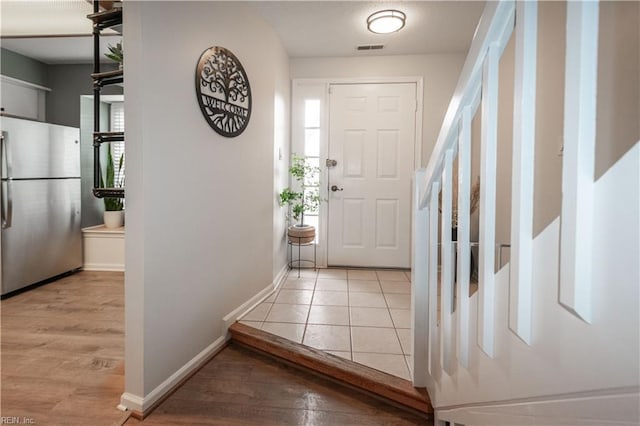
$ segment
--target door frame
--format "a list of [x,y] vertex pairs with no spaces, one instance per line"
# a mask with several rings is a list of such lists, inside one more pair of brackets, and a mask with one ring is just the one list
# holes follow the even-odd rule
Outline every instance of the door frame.
[[[320,156],[321,162],[320,185],[320,196],[328,200],[328,172],[322,161],[328,157],[329,139],[329,115],[330,111],[329,90],[332,85],[377,84],[391,84],[414,83],[416,87],[416,106],[414,152],[414,170],[421,167],[422,149],[423,141],[422,135],[424,107],[424,89],[422,76],[406,76],[402,77],[366,77],[344,78],[292,78],[291,97],[291,129],[290,152],[303,153],[304,141],[304,113],[301,107],[304,100],[310,98],[309,93],[313,93],[313,98],[320,99],[321,105],[320,134]],[[319,210],[319,231],[317,235],[317,267],[327,267],[328,210],[327,203],[321,203]],[[412,246],[412,234],[410,234],[410,253]]]

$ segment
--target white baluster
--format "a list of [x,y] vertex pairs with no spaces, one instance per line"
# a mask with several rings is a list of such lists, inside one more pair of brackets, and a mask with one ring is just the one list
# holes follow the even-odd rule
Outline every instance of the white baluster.
[[535,141],[536,77],[537,35],[537,1],[518,2],[516,6],[517,25],[515,29],[515,62],[512,185],[511,239],[510,276],[509,328],[526,343],[531,344],[532,275],[534,175]]
[[440,328],[438,322],[438,313],[437,309],[438,297],[438,216],[439,212],[438,205],[439,182],[433,182],[431,189],[430,199],[428,204],[429,212],[429,247],[428,251],[429,259],[428,275],[429,285],[429,320],[430,328],[429,351],[429,370],[434,379],[437,380],[441,374],[439,334]]
[[441,287],[442,303],[441,308],[442,322],[441,343],[442,361],[444,369],[450,376],[455,372],[455,354],[453,346],[454,339],[453,337],[454,329],[452,325],[453,321],[453,250],[451,228],[452,230],[452,183],[453,161],[453,150],[450,149],[445,152],[444,167],[442,177],[441,246]]
[[498,73],[500,54],[500,50],[497,44],[491,44],[484,62],[482,98],[481,164],[481,184],[479,209],[480,221],[479,286],[478,327],[478,343],[481,349],[490,357],[494,357],[495,301],[495,243],[496,159],[497,137],[498,85]]
[[570,311],[587,322],[591,321],[591,283],[593,208],[593,193],[595,150],[595,136],[599,7],[598,1],[572,2],[567,2],[564,127],[564,134],[560,255],[560,277],[559,302]]
[[463,367],[468,367],[469,347],[469,291],[470,269],[470,192],[471,170],[471,106],[466,106],[462,112],[458,145],[458,218],[457,251],[458,255],[457,262],[457,276],[458,290],[457,301],[458,323],[458,339],[457,343],[458,353],[458,360]]

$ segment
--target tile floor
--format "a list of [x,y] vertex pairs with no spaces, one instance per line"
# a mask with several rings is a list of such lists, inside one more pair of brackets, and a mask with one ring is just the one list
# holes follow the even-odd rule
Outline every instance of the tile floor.
[[321,269],[317,271],[307,270],[301,272],[301,277],[297,279],[297,271],[290,274],[280,289],[242,318],[242,323],[368,366],[408,380],[410,379],[411,289],[410,271],[334,269]]

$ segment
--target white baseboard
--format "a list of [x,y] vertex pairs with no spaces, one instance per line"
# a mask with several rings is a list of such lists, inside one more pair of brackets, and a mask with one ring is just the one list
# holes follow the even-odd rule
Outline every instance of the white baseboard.
[[517,401],[482,404],[474,404],[444,409],[435,409],[436,420],[459,424],[479,426],[501,425],[524,426],[536,425],[543,426],[555,426],[559,425],[570,426],[637,426],[640,419],[640,415],[638,411],[638,401],[640,397],[640,392],[637,387],[579,393],[526,399]]
[[223,318],[223,326],[225,331],[236,321],[261,303],[280,287],[284,281],[288,270],[287,264],[283,266],[274,279],[273,282],[247,301],[235,309]]
[[125,264],[118,264],[96,263],[85,263],[83,266],[83,270],[88,271],[112,271],[125,272]]
[[227,332],[229,326],[233,324],[236,320],[249,311],[268,297],[282,285],[286,276],[288,269],[285,264],[271,283],[257,294],[227,315],[223,318],[224,330],[224,334],[188,362],[152,391],[147,396],[142,397],[126,392],[121,395],[121,399],[118,409],[136,411],[143,414],[152,407],[168,393],[172,391],[183,380],[198,369],[219,351],[221,350],[229,339]]
[[170,392],[192,373],[200,368],[212,357],[224,347],[228,339],[226,335],[219,338],[189,361],[157,387],[144,397],[140,397],[126,392],[122,394],[119,409],[123,409],[140,412],[144,414],[146,410],[152,407],[162,398]]

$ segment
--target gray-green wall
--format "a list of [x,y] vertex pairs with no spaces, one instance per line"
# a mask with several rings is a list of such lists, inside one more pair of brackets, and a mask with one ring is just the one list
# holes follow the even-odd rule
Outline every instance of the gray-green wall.
[[[80,97],[84,95],[93,95],[92,80],[90,75],[93,71],[93,66],[89,64],[49,65],[6,49],[1,49],[0,64],[0,74],[50,88],[52,90],[46,93],[46,112],[45,121],[50,123],[75,127],[80,127]],[[122,86],[108,86],[103,88],[101,93],[105,95],[123,94]],[[117,65],[107,64],[102,64],[102,70],[106,71],[115,69]]]
[[[48,65],[48,86],[53,90],[47,93],[46,100],[46,121],[51,123],[75,127],[80,127],[80,97],[84,95],[93,95],[92,80],[90,76],[93,70],[93,66],[89,64],[76,64],[72,65]],[[102,89],[101,94],[106,95],[119,94],[123,93],[122,87],[116,86],[108,86]],[[103,65],[101,69],[105,71],[115,69],[113,65]]]
[[0,73],[6,76],[18,79],[42,86],[48,86],[47,76],[48,72],[46,64],[6,49],[2,48],[0,51]]

